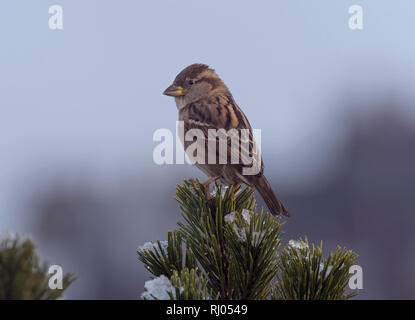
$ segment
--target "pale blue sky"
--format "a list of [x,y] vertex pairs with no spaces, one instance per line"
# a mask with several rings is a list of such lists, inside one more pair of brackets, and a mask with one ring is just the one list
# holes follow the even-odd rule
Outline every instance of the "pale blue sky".
[[[88,171],[98,179],[113,179],[123,167],[139,176],[159,170],[152,160],[152,132],[163,127],[174,129],[177,113],[173,101],[161,93],[183,67],[194,62],[202,62],[214,67],[230,89],[254,127],[262,129],[262,146],[265,164],[277,168],[280,181],[291,188],[298,187],[299,178],[307,186],[307,176],[326,168],[328,155],[335,150],[342,136],[341,108],[347,100],[381,99],[387,89],[399,94],[403,100],[413,101],[415,43],[413,39],[415,27],[414,13],[415,3],[410,1],[177,1],[79,1],[33,1],[7,0],[0,3],[0,166],[0,217],[5,228],[19,226],[19,220],[12,214],[19,206],[22,191],[34,179],[65,170],[75,173]],[[62,4],[64,12],[64,31],[51,31],[48,27],[48,7],[53,4]],[[364,11],[364,31],[351,31],[348,27],[348,6],[361,3]]]

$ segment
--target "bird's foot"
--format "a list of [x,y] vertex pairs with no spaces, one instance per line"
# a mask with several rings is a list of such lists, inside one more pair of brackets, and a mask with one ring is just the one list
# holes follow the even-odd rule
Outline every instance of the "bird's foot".
[[210,178],[208,180],[203,183],[202,184],[205,190],[205,195],[207,200],[210,200],[211,198],[210,192],[210,188],[209,188],[211,183],[215,181],[220,177],[218,176]]
[[232,197],[235,198],[236,193],[238,193],[241,187],[241,184],[237,183],[233,186],[232,195]]

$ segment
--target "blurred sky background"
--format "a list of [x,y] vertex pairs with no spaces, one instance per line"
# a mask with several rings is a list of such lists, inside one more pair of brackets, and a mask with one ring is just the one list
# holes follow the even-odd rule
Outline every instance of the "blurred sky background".
[[[206,63],[216,69],[255,128],[262,129],[262,148],[266,175],[293,216],[287,222],[285,240],[307,235],[315,243],[323,241],[325,252],[340,244],[357,252],[364,272],[364,287],[358,299],[415,298],[414,172],[415,154],[415,41],[415,1],[331,1],[175,1],[9,0],[0,2],[0,230],[32,235],[43,258],[54,264],[62,264],[65,272],[74,271],[79,278],[66,292],[66,297],[77,299],[119,298],[138,299],[149,276],[137,259],[135,249],[146,241],[167,238],[167,231],[174,228],[181,214],[174,200],[175,185],[190,177],[206,177],[190,165],[156,165],[153,161],[153,132],[159,128],[175,129],[177,111],[173,100],[161,94],[183,67],[195,62]],[[348,29],[348,7],[355,4],[363,6],[364,30]],[[63,6],[64,27],[61,32],[48,29],[49,5]]]

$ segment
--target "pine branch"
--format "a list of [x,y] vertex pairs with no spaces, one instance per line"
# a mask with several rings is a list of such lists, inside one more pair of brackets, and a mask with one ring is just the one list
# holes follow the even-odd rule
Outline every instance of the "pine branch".
[[75,279],[75,277],[71,272],[64,275],[62,281],[63,289],[57,289],[53,290],[49,288],[48,284],[49,280],[48,267],[47,263],[40,264],[39,259],[35,251],[35,244],[29,239],[22,239],[18,236],[7,236],[0,240],[0,300],[50,300],[60,298],[64,292]]
[[191,251],[187,249],[184,258],[183,255],[183,250],[182,237],[181,233],[176,230],[172,232],[168,231],[168,240],[166,241],[149,242],[144,245],[139,247],[137,250],[139,260],[143,262],[147,270],[148,270],[156,277],[163,275],[171,277],[175,270],[179,272],[185,267],[192,269],[192,268],[196,268],[196,261]]
[[311,250],[306,237],[305,241],[301,239],[297,242],[293,242],[284,249],[281,254],[281,274],[276,290],[273,295],[274,299],[315,300],[342,300],[351,298],[358,293],[345,294],[349,278],[349,268],[356,263],[357,257],[352,251],[348,251],[344,248],[338,247],[334,253],[330,253],[326,260],[323,256],[321,243],[320,246],[311,245]]
[[213,198],[207,200],[204,188],[199,181],[193,182],[184,181],[184,185],[177,185],[177,200],[181,208],[183,221],[178,223],[179,229],[169,232],[168,241],[146,244],[138,249],[139,258],[150,272],[157,278],[146,284],[146,291],[142,298],[181,299],[221,299],[225,300],[246,299],[347,299],[355,294],[344,294],[348,283],[348,268],[356,262],[356,255],[350,251],[339,248],[326,259],[323,259],[321,245],[310,250],[307,239],[290,245],[280,250],[283,223],[269,213],[257,212],[252,189],[248,188],[241,190],[239,186],[231,186],[227,188],[216,186],[216,191]]

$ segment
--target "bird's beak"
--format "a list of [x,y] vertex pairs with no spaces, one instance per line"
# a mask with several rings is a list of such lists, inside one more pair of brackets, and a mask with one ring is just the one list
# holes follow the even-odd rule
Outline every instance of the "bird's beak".
[[185,89],[183,87],[174,85],[170,85],[163,93],[164,95],[176,97],[182,96],[184,95],[184,91]]

